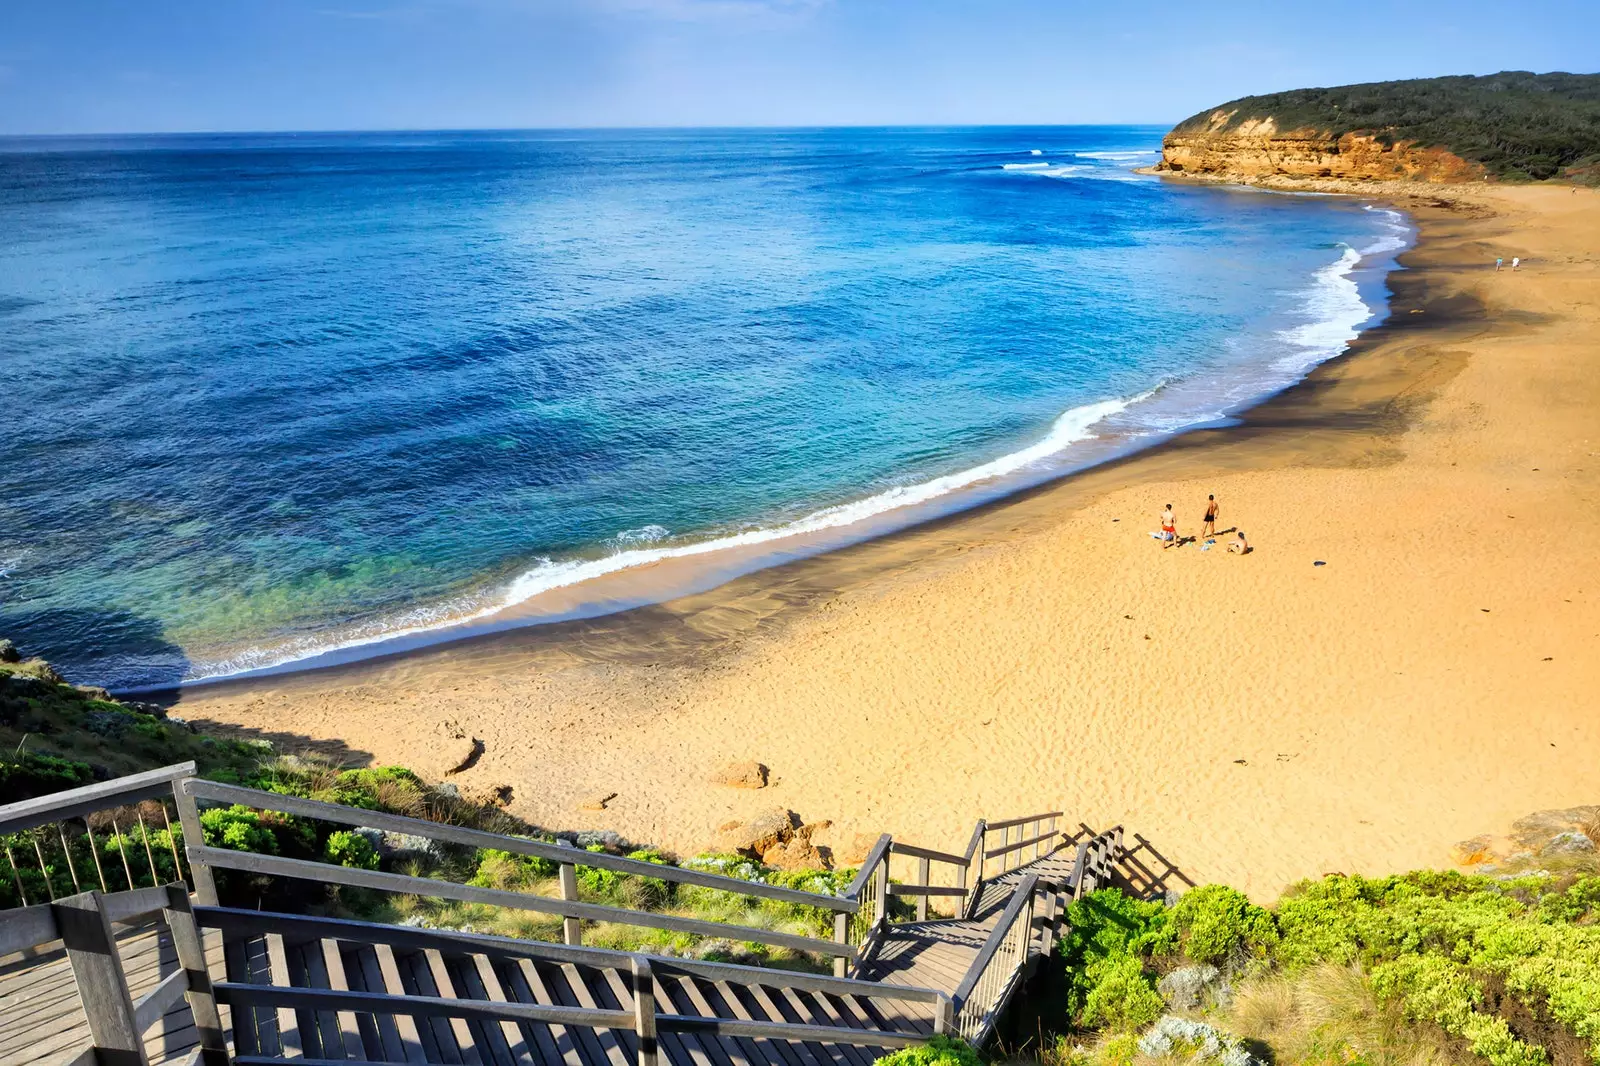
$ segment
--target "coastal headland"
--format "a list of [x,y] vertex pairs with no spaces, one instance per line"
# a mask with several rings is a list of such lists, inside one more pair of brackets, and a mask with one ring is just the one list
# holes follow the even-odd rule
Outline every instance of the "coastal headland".
[[[1147,838],[1194,882],[1226,881],[1266,899],[1294,880],[1331,871],[1377,873],[1450,863],[1452,845],[1537,809],[1592,803],[1600,792],[1600,638],[1594,570],[1600,531],[1600,193],[1554,186],[1296,183],[1391,200],[1412,214],[1420,237],[1393,279],[1391,319],[1306,380],[1220,429],[1208,429],[992,505],[836,552],[748,575],[712,591],[597,619],[540,626],[352,666],[185,689],[175,712],[203,727],[422,769],[441,763],[442,738],[481,740],[482,752],[452,778],[465,790],[510,786],[514,812],[549,828],[603,828],[686,852],[706,848],[721,825],[781,807],[826,827],[815,836],[846,861],[861,835],[885,831],[938,848],[961,846],[975,816],[1056,806],[1100,829],[1116,821]],[[1208,493],[1222,505],[1217,547],[1162,550],[1147,534],[1170,501],[1183,536],[1197,533]],[[735,788],[712,780],[729,763],[750,760],[770,768],[765,788]],[[1256,547],[1244,558],[1220,550],[1235,527]]]

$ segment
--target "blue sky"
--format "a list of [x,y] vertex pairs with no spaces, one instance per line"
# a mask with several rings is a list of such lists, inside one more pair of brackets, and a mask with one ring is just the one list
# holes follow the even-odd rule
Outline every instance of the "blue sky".
[[1308,85],[1508,69],[1600,71],[1600,2],[1315,3],[1079,2],[1068,0],[396,0],[13,0],[0,6],[0,133],[689,125],[771,125],[1169,122],[1238,95]]

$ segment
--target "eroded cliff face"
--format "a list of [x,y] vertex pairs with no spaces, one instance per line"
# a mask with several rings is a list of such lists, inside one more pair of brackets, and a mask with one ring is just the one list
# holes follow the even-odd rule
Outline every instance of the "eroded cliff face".
[[1168,134],[1163,143],[1163,156],[1156,171],[1226,177],[1243,180],[1277,177],[1458,182],[1484,180],[1484,169],[1441,148],[1418,148],[1405,141],[1387,146],[1371,133],[1348,133],[1336,138],[1327,132],[1308,128],[1280,131],[1272,118],[1246,120],[1233,125],[1236,112],[1217,111],[1208,116],[1204,125],[1184,124]]

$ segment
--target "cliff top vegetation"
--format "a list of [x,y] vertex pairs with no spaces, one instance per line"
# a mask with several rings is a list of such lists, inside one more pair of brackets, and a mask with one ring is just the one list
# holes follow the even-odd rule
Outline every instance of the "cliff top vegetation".
[[[1235,130],[1247,121],[1271,118],[1279,131],[1314,129],[1335,139],[1347,133],[1370,133],[1387,144],[1410,141],[1421,147],[1438,147],[1483,166],[1489,175],[1504,180],[1543,180],[1558,176],[1591,177],[1600,173],[1600,74],[1537,73],[1513,71],[1484,76],[1456,76],[1303,89],[1241,98],[1204,111],[1179,123],[1171,133],[1178,136]],[[1212,125],[1217,112],[1230,115],[1224,124]]]

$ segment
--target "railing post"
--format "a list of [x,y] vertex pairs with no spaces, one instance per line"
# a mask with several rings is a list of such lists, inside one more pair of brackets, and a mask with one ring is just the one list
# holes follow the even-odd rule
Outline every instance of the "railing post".
[[[924,857],[918,859],[916,884],[925,887],[929,887],[931,875],[931,866],[929,858]],[[929,895],[923,894],[918,897],[916,908],[916,917],[919,922],[927,920]]]
[[[578,895],[575,863],[562,862],[559,867],[559,881],[562,899],[571,902],[578,901]],[[563,917],[563,940],[568,945],[581,945],[581,921],[575,917]]]
[[888,893],[889,877],[889,852],[885,851],[875,877],[875,892],[877,911],[876,922],[886,928],[890,924],[889,917],[889,897]]
[[100,894],[92,891],[55,901],[50,905],[68,955],[91,1036],[98,1066],[148,1066],[141,1032],[137,1029],[133,1004],[109,921],[101,907]]
[[[173,792],[185,841],[186,854],[191,848],[205,846],[205,841],[196,801],[189,791],[190,778],[174,781]],[[191,854],[187,854],[195,894],[201,905],[214,906],[219,904],[213,874],[207,863],[194,861]]]
[[657,1066],[658,1061],[655,1000],[651,965],[645,956],[634,954],[631,959],[632,967],[635,1025],[638,1044],[637,1066]]
[[200,1044],[200,1062],[206,1066],[229,1066],[228,1052],[218,1009],[212,987],[202,939],[194,918],[188,893],[182,885],[168,885],[167,890],[169,901],[164,913],[179,965],[186,971],[188,982],[187,996],[195,1022]]
[[[842,946],[849,944],[849,925],[850,913],[843,911],[836,911],[834,917],[834,941]],[[848,976],[848,960],[846,956],[835,956],[833,963],[833,972],[835,977],[842,978]]]
[[934,1034],[948,1034],[954,1030],[954,1012],[953,1001],[941,992],[935,1004],[933,1027]]

